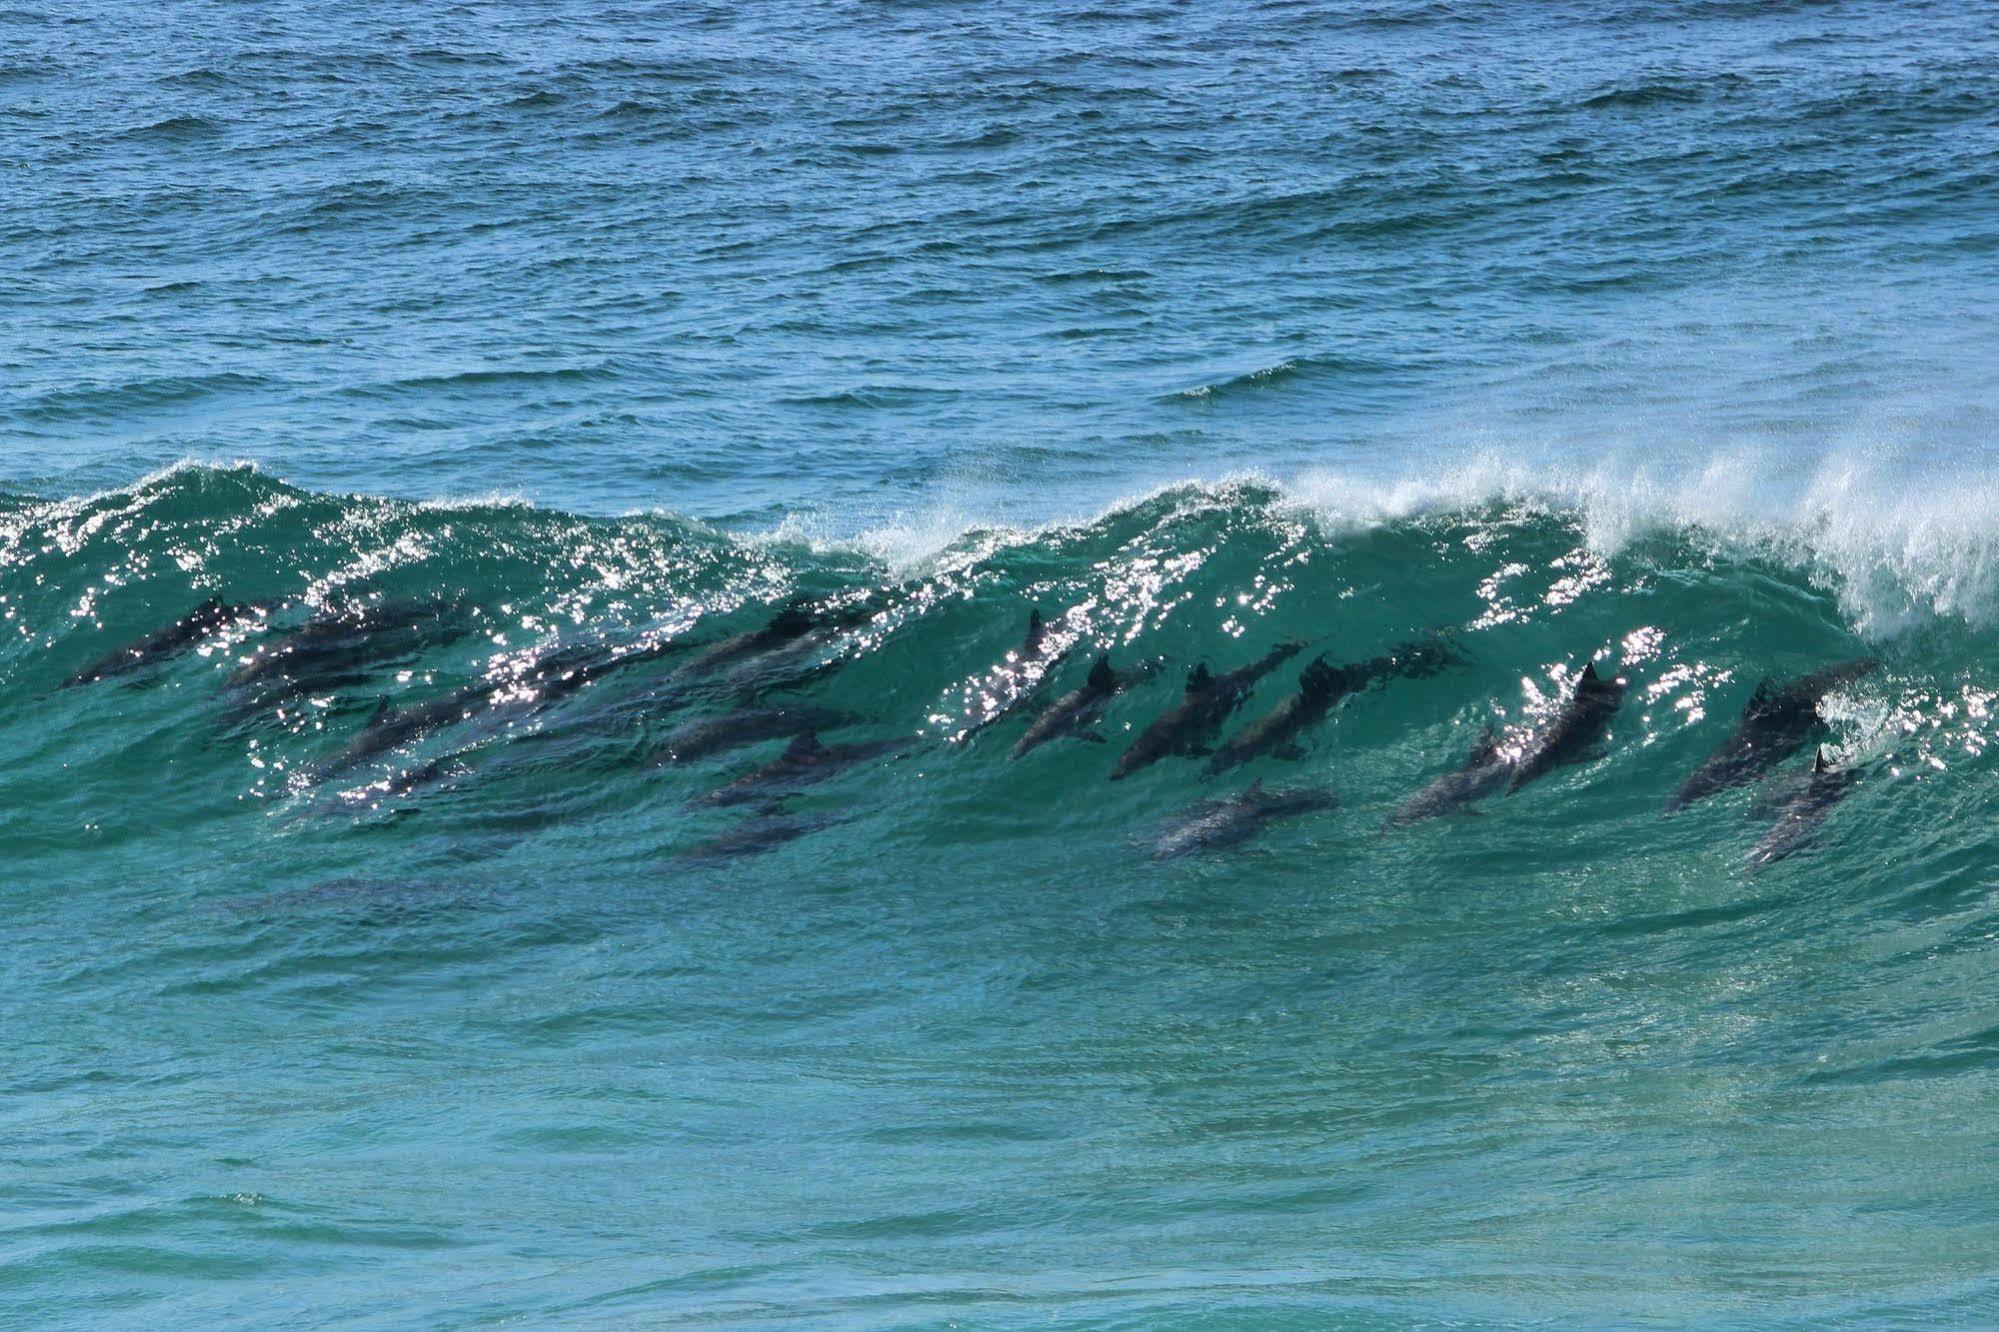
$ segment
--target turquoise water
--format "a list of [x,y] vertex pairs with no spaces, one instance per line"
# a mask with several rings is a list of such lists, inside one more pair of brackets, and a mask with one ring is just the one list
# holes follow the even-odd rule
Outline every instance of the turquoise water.
[[[1985,1324],[1999,1317],[1999,985],[1992,979],[1999,480],[1990,448],[1999,71],[1989,11],[1969,5],[831,6],[115,7],[0,12],[0,294],[0,910],[8,921],[0,1076],[0,1322],[42,1325],[1352,1326]],[[1767,768],[1668,815],[1668,797],[1725,742],[1759,689],[1841,664]],[[1156,762],[1109,780],[1201,666],[1228,673],[1296,647]],[[1205,752],[1289,703],[1317,659],[1365,685],[1234,767]],[[1585,663],[1624,692],[1546,771],[1503,791],[1568,719]],[[1065,705],[1095,714],[1022,754],[1027,728]],[[1496,777],[1450,808],[1409,802],[1452,778]],[[1076,695],[1103,655],[1121,688]]]

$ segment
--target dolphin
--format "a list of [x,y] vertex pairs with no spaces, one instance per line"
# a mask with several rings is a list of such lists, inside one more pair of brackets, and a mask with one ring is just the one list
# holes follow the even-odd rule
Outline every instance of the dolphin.
[[1338,798],[1330,792],[1312,789],[1266,791],[1259,780],[1239,795],[1221,800],[1200,802],[1176,817],[1154,843],[1153,859],[1161,860],[1238,845],[1253,838],[1267,822],[1338,807]]
[[1004,659],[965,688],[963,710],[959,726],[948,738],[960,744],[1013,712],[1034,693],[1063,654],[1048,656],[1046,626],[1038,608],[1031,610],[1026,633],[1020,646],[1008,653]]
[[399,747],[453,723],[471,719],[488,704],[499,686],[484,681],[461,687],[440,698],[393,709],[386,698],[381,699],[373,716],[340,752],[318,765],[314,774],[316,782],[336,778]]
[[1464,762],[1457,768],[1437,778],[1403,802],[1390,817],[1387,826],[1399,828],[1432,818],[1459,813],[1472,813],[1470,805],[1494,793],[1505,784],[1512,772],[1512,764],[1504,752],[1495,729],[1488,726]]
[[1808,780],[1782,807],[1769,831],[1749,854],[1748,865],[1752,873],[1806,848],[1814,838],[1819,825],[1833,806],[1846,797],[1859,778],[1859,771],[1851,767],[1835,768],[1828,763],[1822,745],[1818,750]]
[[263,644],[239,660],[227,683],[238,689],[275,685],[275,691],[308,693],[352,683],[374,665],[411,654],[457,635],[466,624],[465,610],[455,602],[440,598],[346,607],[316,614],[299,627]]
[[1622,703],[1627,686],[1623,679],[1602,680],[1591,662],[1586,665],[1573,690],[1552,719],[1528,739],[1519,757],[1513,763],[1507,789],[1510,795],[1534,779],[1560,766],[1584,762],[1596,756],[1609,722]]
[[683,664],[679,673],[688,676],[698,676],[789,644],[811,633],[818,625],[803,598],[794,598],[779,609],[766,624],[755,629],[742,631],[708,645]]
[[73,687],[135,672],[175,657],[242,620],[265,613],[267,608],[259,603],[228,603],[211,596],[168,627],[108,654],[65,680],[63,687]]
[[803,787],[826,781],[869,759],[894,754],[906,747],[905,741],[882,741],[827,745],[821,742],[815,732],[807,730],[795,735],[787,749],[777,758],[750,771],[692,802],[695,806],[728,806],[768,802]]
[[1417,677],[1434,673],[1451,659],[1444,649],[1434,644],[1416,643],[1391,654],[1358,663],[1334,666],[1322,655],[1306,666],[1299,677],[1299,690],[1257,721],[1250,723],[1216,751],[1208,766],[1211,772],[1220,772],[1263,755],[1294,760],[1305,755],[1298,738],[1308,729],[1321,723],[1346,697],[1397,675]]
[[1015,744],[1011,757],[1018,758],[1057,737],[1072,735],[1093,743],[1103,743],[1104,737],[1093,725],[1113,697],[1137,681],[1150,675],[1156,667],[1143,666],[1121,674],[1114,670],[1107,654],[1099,655],[1082,685],[1059,698],[1040,714]]
[[1189,675],[1182,699],[1148,726],[1120,756],[1109,777],[1117,781],[1169,755],[1198,756],[1209,753],[1208,745],[1230,714],[1247,698],[1257,681],[1302,649],[1299,643],[1286,643],[1278,646],[1256,662],[1217,677],[1204,665],[1197,665]]
[[1664,809],[1668,814],[1727,788],[1757,781],[1824,730],[1817,708],[1826,694],[1877,669],[1878,661],[1861,659],[1840,664],[1784,683],[1767,678],[1760,681],[1728,738],[1670,794]]
[[789,814],[773,806],[696,845],[676,858],[683,863],[708,864],[760,854],[834,824],[837,820],[829,816],[805,816]]
[[826,668],[812,668],[796,679],[787,675],[794,661],[818,651],[838,631],[867,621],[874,613],[867,603],[845,608],[814,610],[808,598],[797,595],[780,608],[764,626],[730,635],[701,649],[674,673],[673,679],[683,685],[707,677],[722,675],[726,685],[749,701],[770,689],[795,685],[824,673]]
[[765,740],[796,737],[805,733],[849,725],[856,719],[849,715],[819,708],[790,706],[775,708],[744,708],[713,719],[686,724],[669,734],[655,750],[655,761],[666,763],[689,762],[738,749]]

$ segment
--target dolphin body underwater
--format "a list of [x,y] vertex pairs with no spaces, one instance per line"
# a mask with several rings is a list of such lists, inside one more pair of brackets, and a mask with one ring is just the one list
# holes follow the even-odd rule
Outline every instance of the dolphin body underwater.
[[1781,683],[1769,678],[1760,681],[1729,736],[1669,796],[1664,811],[1670,813],[1728,788],[1758,781],[1825,729],[1817,709],[1822,699],[1836,688],[1868,675],[1879,666],[1874,660],[1862,659],[1836,665],[1803,677]]
[[703,721],[689,723],[666,736],[655,749],[654,760],[665,763],[686,763],[724,753],[765,740],[796,737],[811,732],[850,725],[857,719],[850,715],[822,708],[789,706],[774,708],[747,708]]
[[1277,647],[1256,662],[1217,677],[1204,665],[1197,666],[1189,675],[1182,698],[1142,732],[1119,758],[1110,775],[1112,781],[1121,779],[1168,756],[1201,756],[1210,752],[1208,746],[1229,715],[1246,699],[1254,684],[1300,650],[1302,645],[1288,642]]
[[1807,781],[1781,807],[1770,829],[1748,856],[1748,867],[1752,873],[1805,849],[1815,837],[1820,825],[1832,807],[1845,798],[1860,778],[1859,770],[1849,767],[1835,768],[1827,762],[1824,751],[1820,746]]
[[1250,723],[1216,751],[1210,762],[1209,771],[1218,773],[1261,756],[1296,760],[1305,754],[1298,740],[1307,729],[1319,724],[1349,696],[1382,681],[1399,676],[1416,677],[1433,674],[1451,659],[1438,645],[1420,643],[1368,661],[1340,666],[1331,665],[1323,655],[1308,664],[1300,674],[1298,691],[1255,722]]
[[1512,764],[1500,747],[1497,730],[1488,726],[1463,763],[1434,780],[1402,803],[1391,815],[1387,825],[1392,828],[1405,827],[1428,819],[1462,813],[1475,813],[1468,807],[1503,788],[1512,773]]
[[695,806],[725,806],[768,803],[800,788],[826,781],[870,759],[892,755],[906,748],[907,741],[878,741],[828,745],[820,741],[816,733],[807,730],[796,735],[783,754],[692,802]]
[[230,687],[261,699],[275,696],[317,693],[356,683],[380,664],[411,655],[459,636],[468,627],[470,615],[460,604],[442,598],[420,601],[394,601],[321,612],[242,657],[228,680]]
[[1031,611],[1025,635],[1020,646],[1013,650],[997,665],[980,677],[976,692],[968,688],[968,696],[975,700],[963,709],[960,728],[950,737],[955,743],[962,743],[1009,715],[1034,694],[1050,669],[1059,662],[1062,652],[1052,659],[1047,657],[1046,625],[1037,607]]
[[134,673],[178,656],[240,621],[266,613],[266,607],[257,603],[229,603],[211,596],[170,626],[108,654],[66,679],[62,686],[67,688]]
[[756,856],[834,825],[839,819],[824,815],[807,816],[788,813],[774,804],[716,835],[696,844],[675,858],[678,863],[691,866],[713,865],[744,857]]
[[1083,684],[1057,699],[1032,722],[1013,747],[1011,754],[1016,759],[1057,738],[1072,736],[1094,743],[1102,743],[1105,737],[1093,727],[1111,700],[1133,684],[1153,673],[1156,667],[1144,666],[1120,673],[1111,667],[1107,653],[1097,658]]
[[1610,720],[1622,704],[1628,685],[1620,678],[1606,680],[1598,675],[1593,662],[1587,663],[1575,686],[1554,717],[1528,739],[1520,755],[1513,761],[1506,790],[1511,795],[1532,780],[1562,766],[1584,762],[1598,756],[1600,743]]
[[1196,804],[1179,816],[1154,843],[1153,859],[1162,860],[1238,845],[1251,839],[1269,822],[1338,807],[1338,798],[1330,792],[1312,789],[1265,791],[1260,780],[1235,797]]

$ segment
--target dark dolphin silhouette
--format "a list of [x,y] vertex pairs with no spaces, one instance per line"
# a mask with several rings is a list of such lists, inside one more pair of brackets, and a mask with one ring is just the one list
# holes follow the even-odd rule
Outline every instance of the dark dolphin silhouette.
[[164,662],[189,650],[241,621],[266,613],[267,608],[259,603],[229,603],[211,596],[170,626],[104,656],[65,680],[64,687],[72,687],[130,674]]
[[812,730],[797,734],[783,754],[692,802],[698,806],[727,806],[765,803],[804,787],[826,781],[870,759],[892,755],[907,749],[909,741],[900,740],[825,745]]
[[1879,663],[1863,659],[1841,664],[1783,683],[1767,678],[1760,681],[1728,738],[1670,794],[1664,810],[1670,813],[1730,787],[1756,782],[1825,729],[1817,708],[1827,693],[1875,670]]
[[1198,665],[1189,675],[1182,699],[1148,726],[1121,755],[1109,776],[1116,781],[1170,755],[1199,756],[1210,753],[1208,746],[1230,714],[1246,699],[1256,682],[1301,649],[1300,643],[1286,643],[1277,647],[1256,662],[1220,676],[1213,675],[1205,665]]
[[438,598],[356,605],[317,613],[298,627],[261,644],[239,661],[228,682],[231,687],[258,696],[316,693],[353,684],[380,664],[407,657],[461,635],[469,625],[469,612],[454,599]]
[[1427,819],[1454,814],[1475,812],[1468,807],[1504,787],[1512,772],[1512,764],[1504,752],[1495,729],[1488,726],[1461,766],[1440,776],[1403,802],[1390,817],[1388,827],[1404,827]]
[[1780,809],[1769,831],[1749,854],[1748,865],[1752,873],[1803,850],[1815,839],[1819,826],[1831,808],[1845,798],[1860,777],[1859,771],[1851,767],[1835,768],[1827,762],[1824,749],[1819,747],[1808,780]]
[[676,858],[686,864],[714,864],[760,854],[830,826],[839,821],[830,815],[793,815],[777,807],[768,807],[762,811],[714,836],[700,842]]
[[1038,608],[1031,610],[1024,640],[999,663],[966,688],[966,702],[957,728],[948,738],[960,744],[1009,715],[1035,694],[1064,653],[1049,656],[1046,624]]
[[1260,780],[1235,797],[1198,803],[1175,818],[1154,842],[1153,859],[1161,860],[1238,845],[1252,838],[1269,822],[1338,807],[1338,798],[1329,791],[1310,789],[1265,791]]
[[1512,764],[1507,790],[1510,795],[1537,777],[1561,766],[1589,761],[1599,755],[1601,743],[1609,722],[1622,703],[1628,686],[1622,678],[1602,679],[1591,662],[1586,665],[1575,686],[1552,719],[1527,739],[1519,757]]
[[1012,756],[1018,758],[1052,740],[1065,736],[1073,736],[1094,743],[1102,743],[1105,737],[1093,726],[1113,697],[1153,673],[1156,666],[1143,666],[1120,673],[1111,666],[1108,655],[1099,655],[1082,685],[1057,699],[1034,720],[1013,747]]
[[857,719],[850,715],[816,707],[791,706],[767,708],[746,708],[677,728],[660,742],[653,757],[662,763],[684,763],[724,753],[764,740],[786,738],[852,724]]
[[1451,659],[1439,644],[1418,643],[1366,661],[1335,666],[1322,654],[1301,671],[1298,691],[1262,717],[1244,727],[1215,753],[1208,767],[1218,773],[1262,755],[1293,760],[1304,756],[1299,740],[1305,731],[1321,723],[1348,696],[1396,676],[1417,677],[1434,673]]

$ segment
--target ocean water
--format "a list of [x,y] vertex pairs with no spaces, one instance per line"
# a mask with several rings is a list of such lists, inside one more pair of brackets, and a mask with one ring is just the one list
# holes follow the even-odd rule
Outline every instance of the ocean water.
[[[1197,1327],[1984,1325],[1999,1320],[1999,765],[1999,458],[1992,446],[1999,237],[1999,31],[1975,3],[953,3],[126,5],[0,8],[0,983],[0,1323],[11,1325]],[[1734,783],[1668,810],[1748,714]],[[1327,668],[1352,690],[1297,712]],[[1585,666],[1619,691],[1587,717]]]

